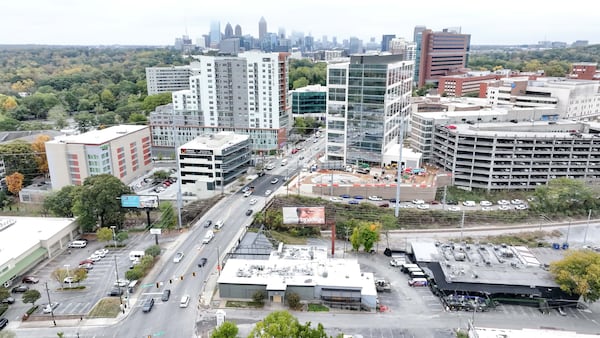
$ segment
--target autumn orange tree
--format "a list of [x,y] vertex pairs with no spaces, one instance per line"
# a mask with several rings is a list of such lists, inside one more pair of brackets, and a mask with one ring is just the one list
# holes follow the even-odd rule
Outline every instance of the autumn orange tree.
[[35,154],[35,158],[37,166],[40,172],[45,175],[49,172],[48,166],[48,162],[46,154],[45,146],[45,142],[49,141],[51,138],[47,135],[39,135],[34,141],[31,146]]
[[6,177],[6,181],[7,183],[9,192],[17,196],[22,189],[23,187],[24,175],[18,172],[16,172]]

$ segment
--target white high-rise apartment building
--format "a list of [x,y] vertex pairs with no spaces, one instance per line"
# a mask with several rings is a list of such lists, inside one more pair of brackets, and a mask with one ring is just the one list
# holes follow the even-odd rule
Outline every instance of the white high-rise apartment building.
[[193,62],[189,65],[181,66],[159,67],[146,67],[146,78],[148,95],[153,95],[166,92],[172,92],[189,88],[189,79],[190,77],[199,73],[198,64]]
[[348,62],[327,65],[328,96],[327,101],[327,140],[326,156],[329,161],[342,162],[346,164],[359,164],[384,165],[382,156],[392,150],[398,144],[400,135],[405,133],[411,109],[412,80],[414,61],[405,61],[402,55],[353,55]]
[[178,144],[182,144],[191,140],[198,136],[211,134],[221,131],[233,131],[239,134],[249,135],[253,150],[263,151],[276,150],[286,145],[286,129],[292,126],[287,107],[288,69],[288,53],[278,53],[246,52],[237,56],[201,56],[197,58],[199,66],[199,74],[189,78],[189,89],[173,92],[173,110],[164,109],[153,112],[150,119],[152,130],[153,144],[158,147],[174,147],[173,138],[177,138]]

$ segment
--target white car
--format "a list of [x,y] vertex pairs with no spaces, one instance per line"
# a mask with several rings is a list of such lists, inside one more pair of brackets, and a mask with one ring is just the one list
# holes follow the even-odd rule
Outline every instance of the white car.
[[500,200],[496,203],[499,205],[509,205],[510,203],[510,201],[506,200]]
[[253,205],[257,203],[257,199],[256,198],[252,198],[249,202],[250,205]]
[[524,204],[524,201],[523,201],[519,199],[514,199],[509,202],[513,205],[519,205]]
[[493,209],[491,207],[487,206],[486,207],[482,207],[482,211],[492,211]]
[[492,203],[489,201],[487,201],[483,200],[485,201],[480,201],[480,206],[487,207],[492,206]]
[[114,286],[123,287],[124,287],[129,285],[130,281],[125,279],[118,279],[114,284]]
[[108,255],[109,250],[105,249],[98,249],[100,250],[96,250],[93,255],[96,255],[102,257],[102,258],[106,256],[107,253]]
[[403,259],[393,259],[390,261],[390,265],[394,267],[398,267],[402,266],[405,262],[405,260]]
[[278,183],[279,179],[278,181],[278,178],[274,178],[270,181],[271,184],[275,184]]
[[333,202],[338,202],[342,201],[342,199],[337,197],[330,197],[330,198],[329,200]]
[[430,209],[430,205],[428,204],[419,204],[418,206],[417,204],[417,209],[425,210]]
[[69,276],[64,278],[63,283],[75,283],[79,281],[74,277],[70,276]]
[[377,196],[368,196],[368,199],[372,201],[382,201],[383,199],[381,197]]
[[523,204],[519,204],[521,205],[516,205],[515,208],[517,210],[524,210],[528,209],[528,206]]
[[269,196],[272,192],[271,190],[266,190],[265,192],[265,196]]
[[102,256],[96,254],[92,254],[88,259],[93,261],[95,262],[101,260]]
[[411,202],[416,205],[420,205],[425,204],[425,201],[423,200],[416,199]]
[[244,193],[244,197],[248,197],[252,194],[252,190],[249,190]]
[[462,202],[463,206],[469,207],[473,207],[477,204],[473,201],[470,200]]
[[510,205],[502,205],[497,209],[502,210],[510,210],[512,209]]
[[447,210],[452,211],[460,211],[460,207],[456,206],[451,206],[447,208],[449,209]]
[[174,257],[173,260],[174,263],[178,263],[183,259],[184,255],[184,253],[182,252],[177,252]]
[[59,303],[53,302],[49,304],[46,304],[43,308],[43,313],[47,314],[52,312],[52,311],[58,307]]

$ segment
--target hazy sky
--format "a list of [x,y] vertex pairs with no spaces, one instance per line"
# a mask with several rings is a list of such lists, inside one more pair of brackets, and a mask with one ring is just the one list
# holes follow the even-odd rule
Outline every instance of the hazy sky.
[[486,1],[478,0],[435,0],[417,1],[395,0],[369,0],[365,1],[343,0],[207,0],[2,0],[2,19],[0,23],[0,44],[81,44],[88,45],[105,44],[172,45],[175,38],[187,33],[193,39],[208,33],[211,20],[219,20],[223,32],[227,22],[240,25],[244,34],[258,35],[258,22],[261,16],[265,16],[269,32],[277,32],[280,27],[285,28],[288,35],[293,31],[301,31],[318,39],[326,34],[330,40],[335,35],[339,42],[351,36],[359,37],[365,41],[374,36],[379,43],[382,34],[391,34],[411,40],[414,25],[424,25],[435,31],[448,27],[462,27],[462,33],[471,34],[471,44],[529,44],[544,40],[570,42],[577,40],[587,40],[591,43],[600,43],[600,5],[593,0],[548,1],[514,0]]

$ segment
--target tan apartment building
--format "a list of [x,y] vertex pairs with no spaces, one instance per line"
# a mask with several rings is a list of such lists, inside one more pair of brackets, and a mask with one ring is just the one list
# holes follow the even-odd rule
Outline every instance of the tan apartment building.
[[86,177],[102,174],[111,174],[127,184],[146,173],[150,170],[152,165],[150,131],[148,126],[120,125],[104,129],[91,131],[80,135],[60,136],[45,143],[52,189],[57,190],[68,185],[81,185]]

